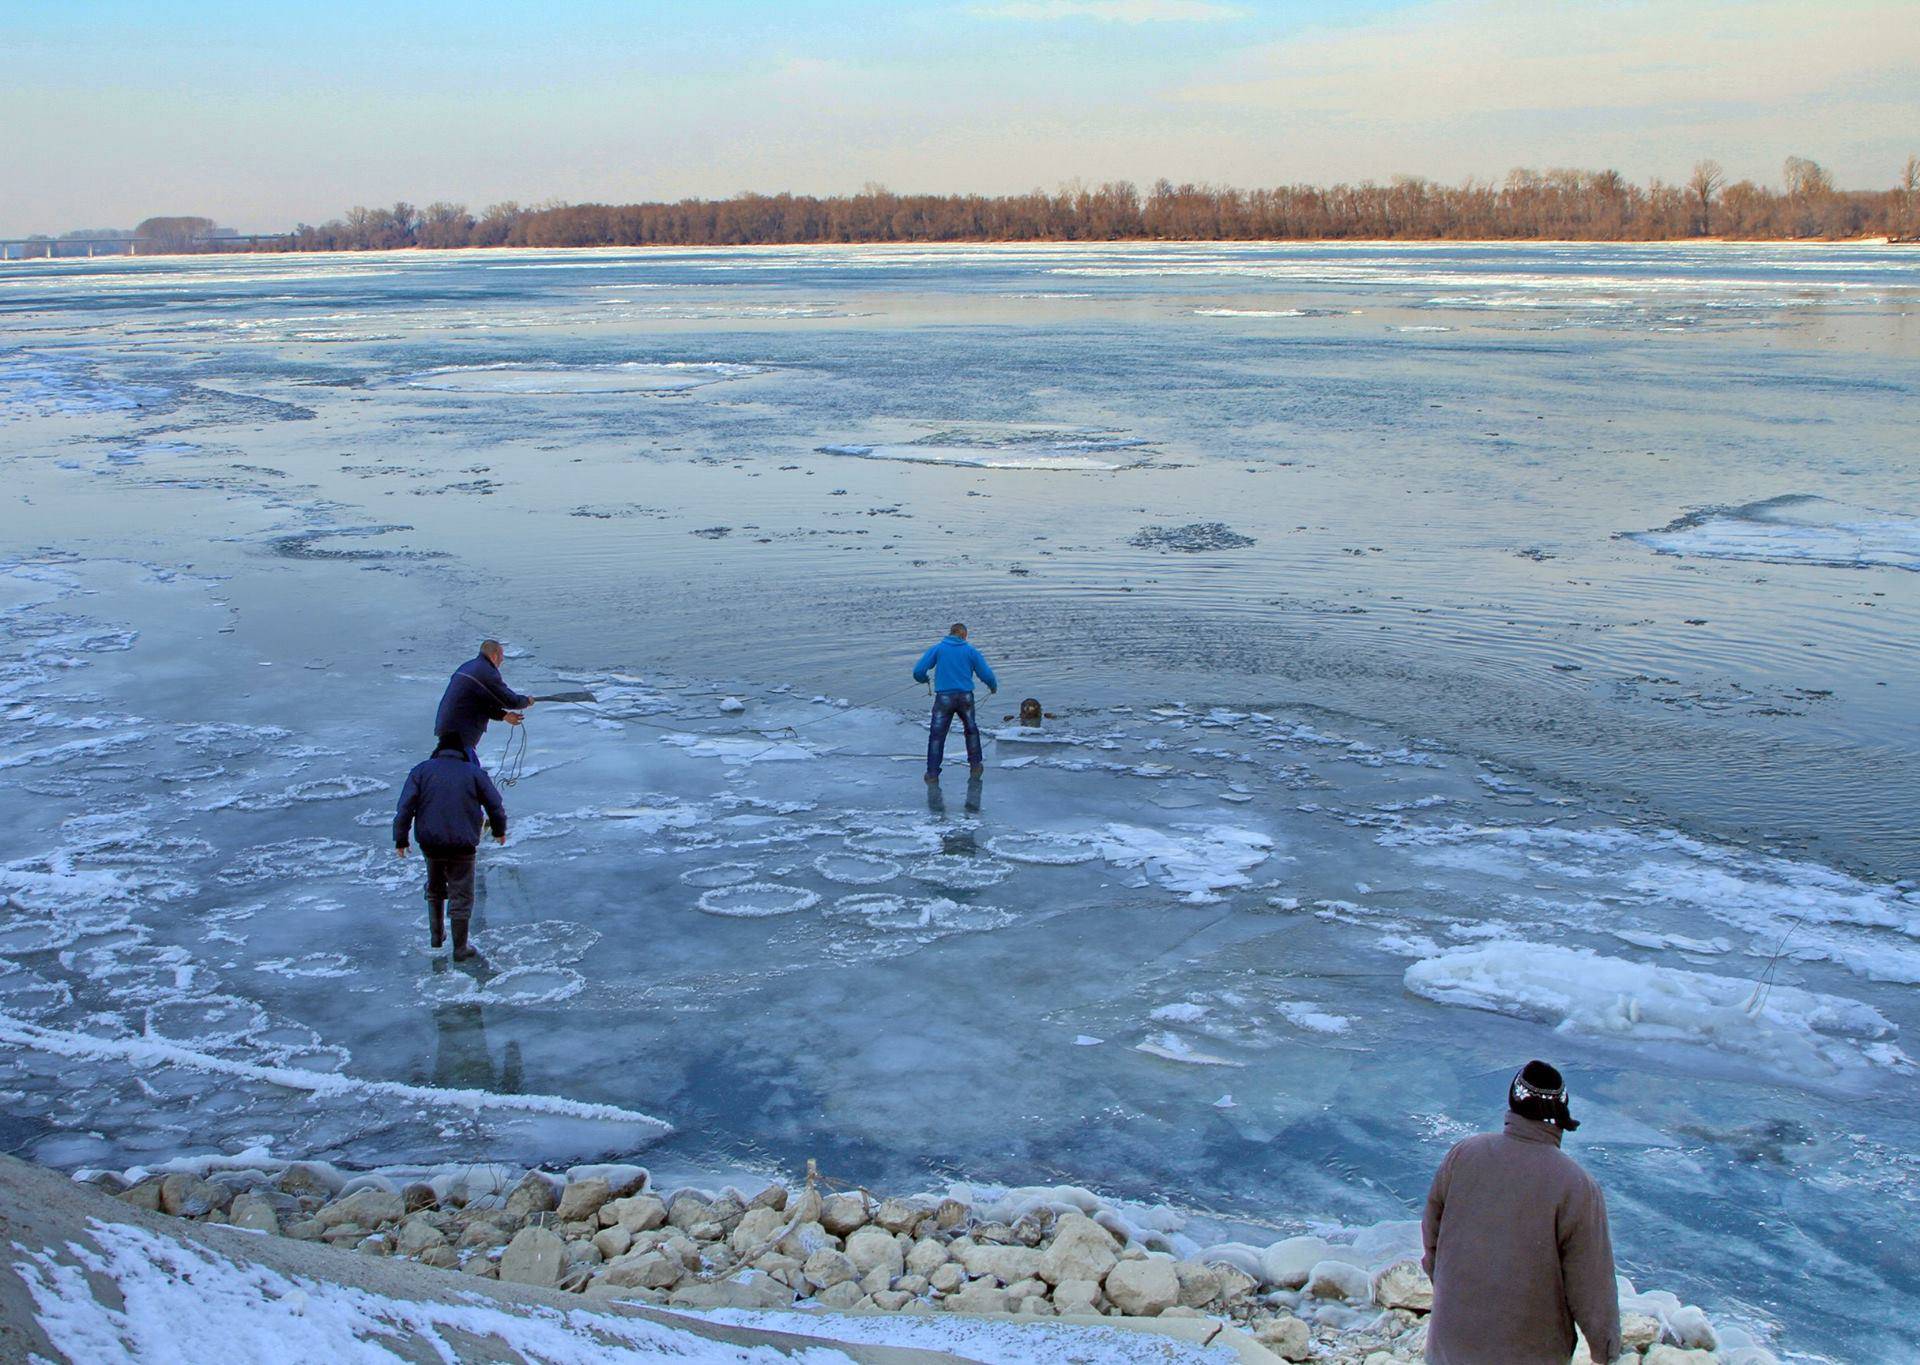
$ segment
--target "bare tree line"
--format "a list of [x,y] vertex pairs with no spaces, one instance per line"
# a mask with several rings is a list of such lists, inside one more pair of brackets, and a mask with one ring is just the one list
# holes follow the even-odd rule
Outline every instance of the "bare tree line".
[[[1407,175],[1383,184],[1288,185],[1253,190],[1158,181],[1144,195],[1129,181],[1003,196],[896,194],[876,184],[845,196],[745,193],[729,198],[624,204],[495,204],[476,215],[457,202],[352,209],[343,217],[259,245],[260,249],[363,250],[410,248],[1150,240],[1533,240],[1666,241],[1712,236],[1762,240],[1841,239],[1865,236],[1920,240],[1920,155],[1908,157],[1895,188],[1841,191],[1826,170],[1807,157],[1787,157],[1779,187],[1729,180],[1717,161],[1701,160],[1684,183],[1631,183],[1615,171],[1514,169],[1502,182],[1470,180],[1455,186]],[[234,250],[204,237],[188,249]],[[149,223],[202,223],[207,220],[173,219]]]
[[1644,241],[1716,236],[1779,239],[1920,236],[1920,156],[1910,157],[1897,187],[1881,191],[1839,190],[1828,172],[1806,157],[1787,158],[1780,188],[1729,181],[1716,161],[1701,161],[1684,184],[1629,182],[1615,171],[1515,170],[1502,181],[1446,185],[1416,177],[1398,177],[1388,184],[1291,185],[1251,190],[1160,181],[1144,194],[1128,181],[1006,196],[895,194],[875,185],[849,196],[742,194],[728,199],[628,204],[494,205],[477,216],[458,203],[353,210],[342,220],[295,229],[293,244],[300,249],[491,246],[700,245],[881,242],[1348,239],[1552,239]]

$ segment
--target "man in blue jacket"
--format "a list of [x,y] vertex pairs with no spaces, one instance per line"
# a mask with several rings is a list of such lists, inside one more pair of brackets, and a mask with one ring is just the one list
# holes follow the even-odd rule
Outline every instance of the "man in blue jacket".
[[397,856],[407,856],[410,830],[416,834],[427,865],[426,889],[432,949],[440,949],[445,942],[446,912],[451,908],[454,960],[465,961],[479,956],[468,941],[475,882],[475,853],[485,825],[489,825],[496,842],[504,844],[508,817],[499,791],[458,734],[442,734],[433,756],[413,768],[404,785],[392,829]]
[[533,705],[533,697],[515,691],[506,684],[499,669],[505,653],[499,642],[489,639],[482,642],[478,656],[460,666],[450,677],[436,713],[435,730],[436,736],[457,735],[469,754],[477,758],[477,747],[491,720],[503,720],[510,725],[520,725],[525,709]]
[[933,676],[934,697],[929,734],[926,782],[937,783],[943,759],[945,744],[953,719],[958,716],[962,722],[970,770],[976,776],[984,771],[980,734],[974,707],[974,680],[976,676],[987,684],[991,693],[997,693],[997,678],[978,649],[967,642],[967,627],[956,622],[947,637],[927,650],[913,668],[913,680],[924,683]]

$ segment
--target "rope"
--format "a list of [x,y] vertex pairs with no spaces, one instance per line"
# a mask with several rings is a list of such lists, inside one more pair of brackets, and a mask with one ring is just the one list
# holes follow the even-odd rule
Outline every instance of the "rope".
[[1749,1016],[1757,1016],[1764,1007],[1775,983],[1775,974],[1788,942],[1804,923],[1807,916],[1804,912],[1788,926],[1770,958],[1766,967],[1756,980],[1754,989],[1743,1008]]
[[[500,785],[511,788],[523,777],[528,743],[524,718],[520,725],[509,728],[505,749],[495,774]],[[848,711],[861,709],[894,696],[907,687],[918,688],[918,682],[889,688],[874,696],[850,703],[846,708],[835,708],[815,717],[781,726],[776,733],[796,736],[799,730],[834,719]],[[681,725],[667,725],[639,718],[622,718],[621,723],[649,728],[670,734],[688,734],[723,737],[737,732],[694,729]],[[781,747],[787,740],[779,739],[747,755],[740,761],[750,762]]]
[[[498,770],[500,784],[510,788],[517,785],[523,775],[528,746],[524,719],[521,724],[509,728],[504,752]],[[517,750],[515,744],[516,734],[519,741]]]

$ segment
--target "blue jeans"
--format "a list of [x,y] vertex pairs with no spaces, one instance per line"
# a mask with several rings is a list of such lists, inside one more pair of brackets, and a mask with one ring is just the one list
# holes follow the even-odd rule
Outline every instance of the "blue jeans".
[[927,774],[938,777],[942,763],[947,736],[956,715],[962,722],[969,765],[978,767],[983,763],[980,733],[975,713],[973,692],[956,690],[936,692],[934,699],[930,723],[927,763]]

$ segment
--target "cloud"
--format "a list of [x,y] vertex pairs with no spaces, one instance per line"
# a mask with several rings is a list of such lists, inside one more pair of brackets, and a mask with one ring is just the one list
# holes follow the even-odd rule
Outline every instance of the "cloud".
[[1206,0],[1006,0],[1003,4],[974,6],[970,11],[976,17],[1039,22],[1074,19],[1088,19],[1134,25],[1156,22],[1218,22],[1247,18],[1250,12],[1240,7]]
[[1584,0],[1442,0],[1351,26],[1315,28],[1236,58],[1212,80],[1180,91],[1185,100],[1364,122],[1373,126],[1548,111],[1763,110],[1793,99],[1819,98],[1845,105],[1883,83],[1920,82],[1920,25],[1908,0],[1668,0],[1597,4]]

